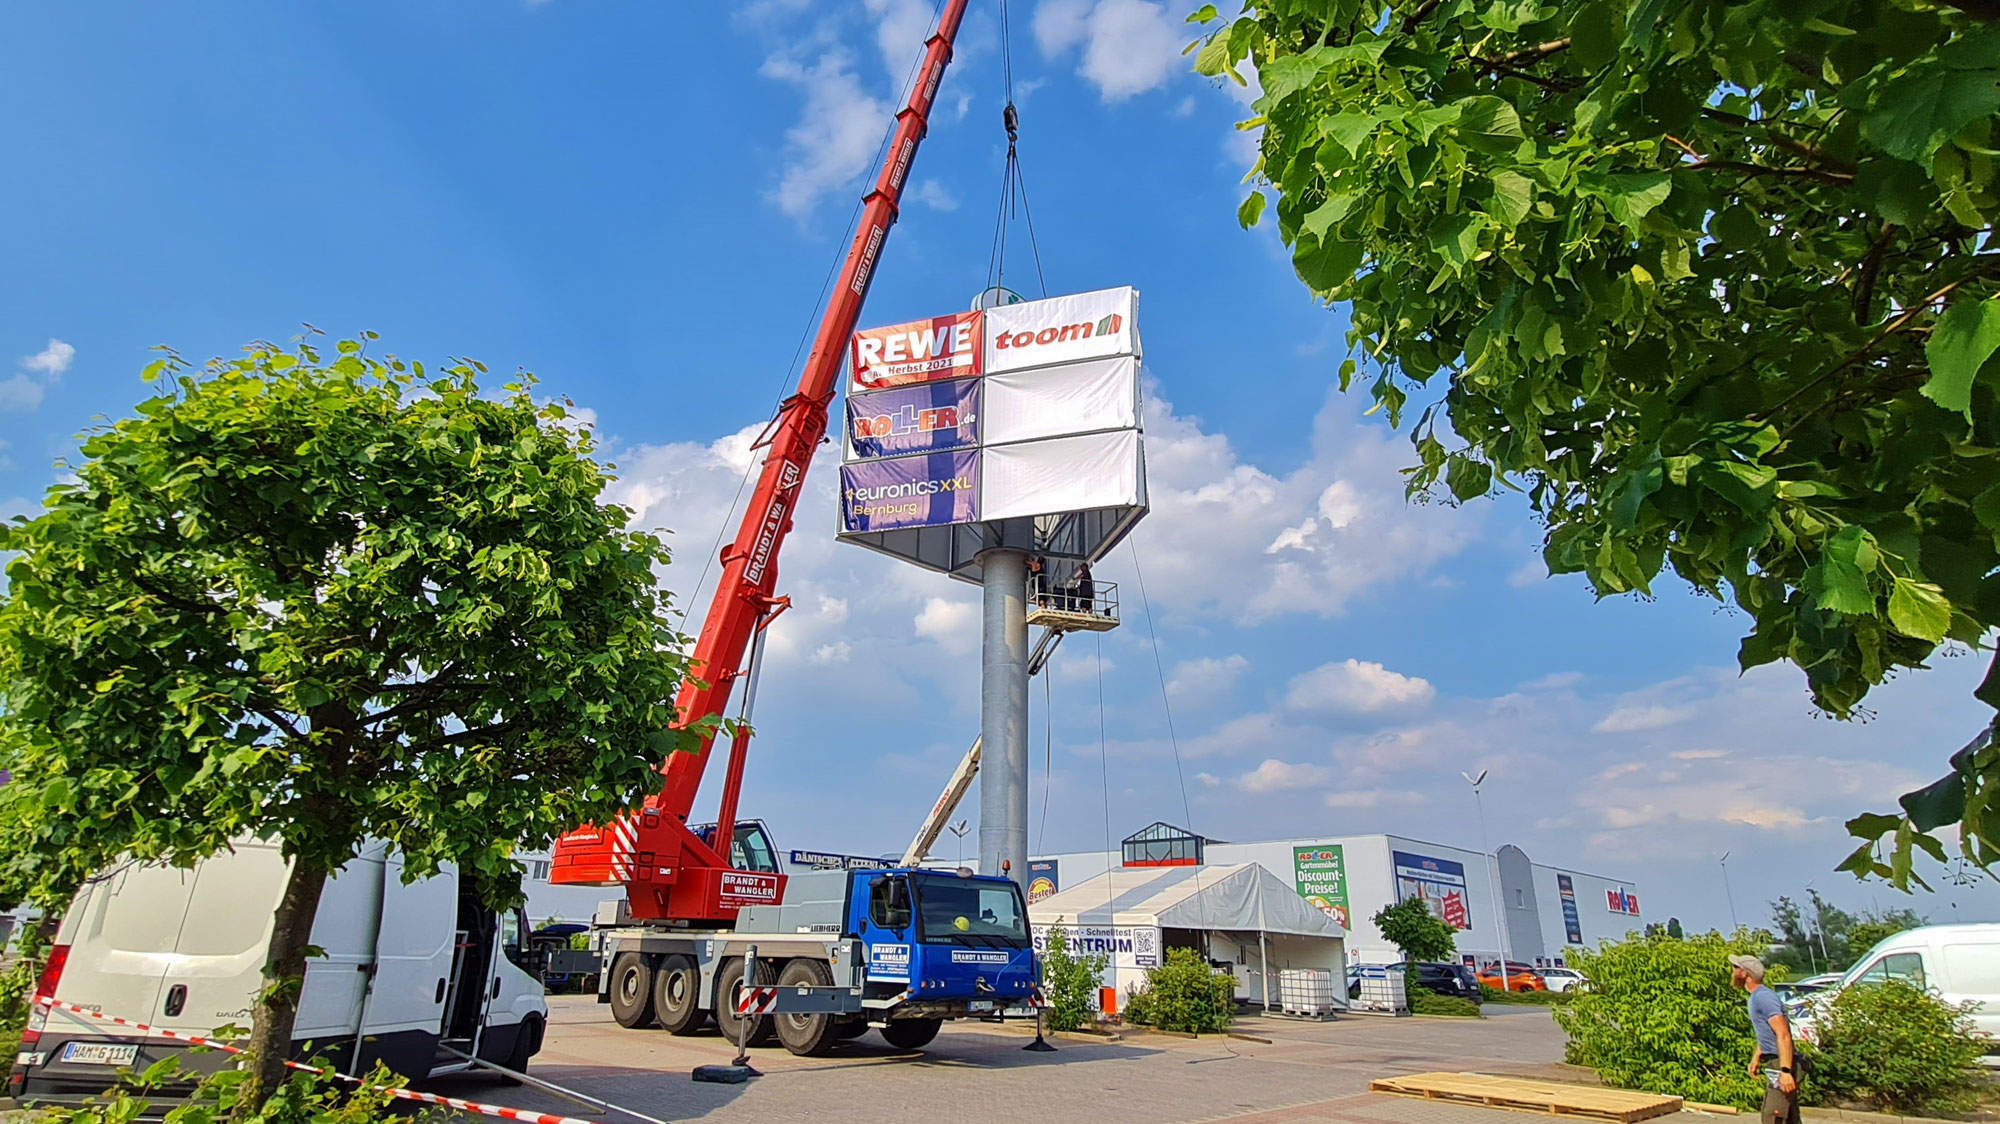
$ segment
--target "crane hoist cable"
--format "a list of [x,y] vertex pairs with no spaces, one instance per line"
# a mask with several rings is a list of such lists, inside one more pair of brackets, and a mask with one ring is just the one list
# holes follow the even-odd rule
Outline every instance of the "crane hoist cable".
[[1008,142],[986,282],[987,292],[1004,287],[1004,271],[1009,223],[1017,216],[1024,220],[1041,296],[1046,297],[1048,293],[1018,151],[1019,115],[1014,99],[1011,65],[1010,17],[1006,0],[1001,1],[1001,51],[1004,105],[1002,119]]

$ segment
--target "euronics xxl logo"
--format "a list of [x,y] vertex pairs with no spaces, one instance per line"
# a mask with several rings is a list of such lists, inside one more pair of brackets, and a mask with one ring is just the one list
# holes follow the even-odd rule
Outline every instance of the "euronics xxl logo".
[[1036,331],[1022,331],[1011,333],[996,333],[994,339],[995,349],[1017,349],[1116,334],[1124,326],[1121,314],[1111,313],[1094,323],[1084,322],[1046,328]]

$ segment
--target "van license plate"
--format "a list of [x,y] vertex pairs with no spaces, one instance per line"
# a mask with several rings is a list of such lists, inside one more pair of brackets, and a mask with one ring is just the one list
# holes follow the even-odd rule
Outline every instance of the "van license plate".
[[969,1002],[969,1010],[974,1011],[991,1011],[995,1009],[996,1005],[994,1001],[985,1001],[975,1000]]
[[132,1064],[136,1061],[137,1044],[118,1044],[71,1042],[65,1045],[61,1057],[62,1062],[71,1063],[118,1066]]

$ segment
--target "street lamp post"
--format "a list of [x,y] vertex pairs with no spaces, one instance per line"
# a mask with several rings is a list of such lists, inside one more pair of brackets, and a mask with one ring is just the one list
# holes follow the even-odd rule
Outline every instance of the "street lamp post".
[[1725,850],[1718,859],[1721,868],[1726,900],[1728,905],[1732,923],[1732,933],[1740,927],[1733,901],[1733,894],[1731,890],[1727,872],[1727,860],[1731,852]]
[[1476,777],[1462,771],[1461,775],[1472,785],[1481,831],[1482,850],[1492,862],[1489,868],[1489,896],[1493,906],[1502,955],[1499,974],[1503,991],[1510,991],[1509,968],[1510,955],[1507,936],[1507,927],[1499,887],[1499,872],[1497,860],[1492,854],[1484,816],[1481,786],[1488,775],[1489,770],[1481,770]]

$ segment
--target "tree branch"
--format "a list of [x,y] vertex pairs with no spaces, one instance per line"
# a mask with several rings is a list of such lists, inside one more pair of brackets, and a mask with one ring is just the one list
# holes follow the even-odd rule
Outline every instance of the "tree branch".
[[1413,32],[1417,26],[1439,6],[1442,0],[1423,0],[1404,21],[1403,30],[1405,34]]
[[410,745],[403,751],[410,755],[417,755],[472,742],[510,732],[520,727],[523,721],[519,719],[509,719],[500,722],[464,730]]
[[1524,66],[1565,50],[1571,46],[1571,40],[1568,36],[1559,39],[1547,41],[1536,46],[1517,50],[1498,56],[1477,60],[1490,69]]
[[1854,175],[1810,168],[1794,167],[1773,167],[1737,161],[1723,161],[1706,159],[1683,165],[1685,169],[1696,170],[1716,169],[1742,172],[1747,176],[1772,175],[1808,178],[1832,184],[1848,184],[1853,182]]
[[248,706],[250,710],[278,727],[289,737],[295,740],[304,740],[305,735],[287,718],[270,704]]
[[162,603],[185,612],[192,612],[210,615],[228,616],[229,610],[221,605],[206,601],[191,601],[181,597],[154,584],[142,574],[134,572],[131,579],[135,585]]
[[1711,119],[1759,129],[1768,135],[1771,142],[1777,146],[1839,172],[1852,172],[1852,167],[1845,162],[1827,156],[1816,146],[1781,133],[1772,122],[1755,119],[1706,107],[1702,112],[1704,117]]
[[1896,224],[1885,222],[1881,231],[1871,246],[1860,268],[1853,300],[1856,324],[1868,323],[1876,284],[1883,258],[1888,245],[1899,229]]
[[1504,78],[1515,78],[1556,93],[1569,93],[1581,88],[1585,83],[1577,79],[1547,77],[1506,65],[1497,65],[1487,68],[1497,76]]

